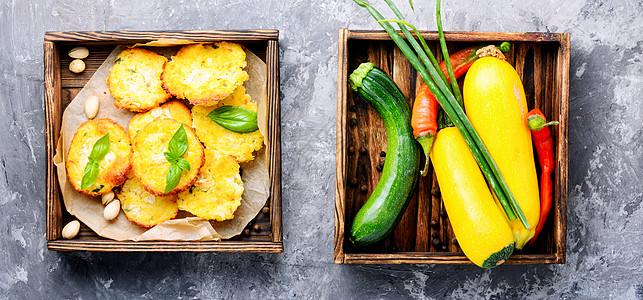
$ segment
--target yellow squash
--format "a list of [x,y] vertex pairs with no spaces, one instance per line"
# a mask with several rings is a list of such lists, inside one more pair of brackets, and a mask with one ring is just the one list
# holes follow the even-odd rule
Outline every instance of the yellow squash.
[[531,136],[526,123],[527,105],[522,83],[516,71],[509,63],[493,57],[486,57],[477,60],[471,67],[466,76],[463,89],[464,102],[467,116],[485,144],[521,208],[530,226],[529,230],[525,229],[517,218],[509,223],[513,231],[517,249],[521,249],[532,236],[539,219],[540,202],[537,177],[533,154]]
[[448,127],[439,131],[433,145],[431,158],[440,188],[444,204],[452,227],[459,244],[464,253],[472,262],[481,267],[491,268],[501,264],[514,252],[514,242],[512,232],[502,211],[497,205],[474,158],[459,131],[454,127]]

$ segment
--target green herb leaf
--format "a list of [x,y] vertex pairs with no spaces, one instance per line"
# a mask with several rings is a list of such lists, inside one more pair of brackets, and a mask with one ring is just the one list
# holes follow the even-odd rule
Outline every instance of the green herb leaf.
[[99,174],[99,166],[98,162],[94,161],[89,161],[84,170],[84,174],[81,183],[81,190],[85,190],[95,183],[98,178]]
[[179,166],[182,170],[185,170],[190,171],[191,169],[191,167],[188,161],[182,158],[178,158],[175,164]]
[[175,156],[171,153],[169,152],[165,152],[163,153],[166,158],[167,161],[171,163],[173,163],[179,158]]
[[166,177],[166,187],[164,193],[166,194],[173,190],[178,184],[180,180],[182,173],[182,169],[176,164],[171,164]]
[[214,110],[207,115],[208,118],[220,126],[228,130],[238,133],[249,133],[258,130],[257,119],[257,113],[242,107],[234,107],[229,105],[225,105]]
[[[186,132],[182,123],[181,125],[177,130],[173,136],[169,143],[168,150],[170,154],[174,157],[179,158],[183,156],[187,150],[188,146],[188,141]],[[167,160],[172,162],[169,159]]]
[[186,153],[189,143],[188,144],[187,134],[183,125],[183,123],[174,134],[168,145],[168,152],[163,153],[167,160],[171,164],[167,174],[165,193],[166,194],[173,190],[179,184],[182,173],[182,170],[191,170],[189,162],[181,157]]
[[110,142],[109,141],[109,133],[108,133],[97,140],[94,144],[91,152],[88,158],[88,162],[84,170],[83,177],[81,181],[81,190],[86,190],[95,183],[98,178],[100,170],[99,168],[99,164],[104,158],[109,151]]
[[97,140],[94,145],[88,159],[92,161],[100,162],[106,155],[109,151],[110,142],[109,141],[109,133],[108,133]]

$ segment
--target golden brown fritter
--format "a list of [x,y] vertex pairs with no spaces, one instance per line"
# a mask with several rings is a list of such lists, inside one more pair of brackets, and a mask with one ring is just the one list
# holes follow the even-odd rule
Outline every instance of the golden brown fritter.
[[175,194],[189,188],[196,179],[200,168],[205,161],[203,148],[192,128],[184,126],[187,135],[188,143],[188,147],[186,153],[182,156],[190,165],[190,171],[183,170],[179,184],[173,190],[166,194],[165,192],[166,182],[166,177],[171,164],[167,160],[163,153],[168,151],[168,146],[170,141],[177,130],[182,124],[172,118],[157,118],[140,130],[134,139],[133,146],[133,169],[134,173],[139,179],[145,190],[155,195],[160,196]]
[[228,96],[250,76],[242,69],[246,66],[246,56],[242,47],[238,44],[226,42],[217,42],[213,44],[196,44],[183,46],[178,52],[166,65],[162,75],[163,87],[170,93],[180,99],[186,99],[195,105],[215,104],[220,100]]
[[124,213],[129,220],[140,226],[148,227],[152,227],[167,220],[174,218],[178,212],[178,208],[175,196],[156,196],[146,191],[141,184],[138,178],[131,172],[127,180],[123,185],[117,195]]
[[170,94],[163,89],[161,77],[167,58],[148,50],[140,48],[129,48],[121,52],[117,57],[114,65],[111,69],[107,82],[110,93],[116,100],[114,105],[119,108],[126,108],[137,112],[146,111],[153,108],[166,101],[170,98]]
[[241,203],[241,198],[244,188],[239,172],[239,165],[232,156],[221,154],[214,150],[206,149],[206,161],[197,180],[190,189],[179,194],[177,202],[179,208],[189,212],[204,219],[222,221],[234,218],[234,213]]
[[190,111],[184,104],[179,101],[170,101],[148,111],[144,113],[137,114],[129,121],[128,128],[128,134],[131,142],[133,142],[135,136],[143,127],[157,118],[162,117],[172,118],[182,123],[187,127],[192,127],[192,116]]
[[[132,152],[128,138],[122,126],[108,118],[88,120],[80,126],[72,139],[71,145],[66,160],[66,170],[69,181],[77,191],[93,196],[97,196],[109,192],[115,187],[121,185],[126,179],[132,165]],[[99,173],[98,180],[85,191],[81,191],[81,184],[85,168],[88,162],[88,158],[97,140],[108,133],[110,134],[109,140],[110,142],[109,151],[106,155],[99,163]]]
[[210,112],[220,106],[226,105],[239,106],[257,112],[257,106],[245,92],[245,88],[242,86],[235,90],[233,94],[221,101],[215,106],[206,107],[202,106],[194,106],[192,110],[193,116],[193,125],[198,136],[201,141],[207,148],[217,150],[223,154],[232,155],[240,162],[246,162],[254,159],[253,152],[261,149],[263,142],[263,136],[259,130],[249,133],[236,133],[228,130],[211,121],[207,116]]

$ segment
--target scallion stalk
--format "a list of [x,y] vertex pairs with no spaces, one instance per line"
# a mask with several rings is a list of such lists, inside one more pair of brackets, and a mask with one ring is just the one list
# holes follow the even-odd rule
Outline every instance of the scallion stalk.
[[[409,42],[418,53],[414,53],[402,36],[394,30],[390,23],[385,21],[384,17],[376,10],[363,0],[353,0],[359,5],[367,9],[372,16],[376,19],[400,49],[423,79],[449,117],[460,131],[468,145],[491,187],[502,206],[507,216],[511,220],[516,219],[516,214],[525,228],[530,227],[523,213],[506,183],[493,159],[490,155],[486,147],[459,105],[446,82],[440,74],[430,60],[414,38],[403,24],[398,23]],[[400,13],[393,3],[389,0],[385,0],[394,12]],[[402,18],[401,14],[397,16]]]
[[443,31],[442,26],[440,7],[441,0],[437,0],[436,7],[436,18],[438,30],[439,39],[444,59],[450,80],[452,90],[456,99],[461,106],[463,106],[463,99],[456,79],[454,73],[447,47],[446,42]]

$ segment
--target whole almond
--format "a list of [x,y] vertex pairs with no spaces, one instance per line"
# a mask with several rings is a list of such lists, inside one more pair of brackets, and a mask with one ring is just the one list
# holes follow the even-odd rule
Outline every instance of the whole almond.
[[104,217],[107,221],[112,220],[116,218],[120,212],[120,201],[118,200],[114,200],[107,205],[104,210]]
[[75,59],[70,63],[69,67],[70,71],[74,73],[80,73],[84,71],[85,69],[85,64],[82,60],[78,59]]
[[113,201],[115,196],[114,193],[111,191],[107,193],[102,195],[102,204],[105,205],[106,205],[112,202],[112,199]]
[[[90,96],[90,97],[86,99],[85,106],[85,111],[86,115],[89,119],[93,119],[97,114],[99,107],[99,101],[97,97],[95,96]],[[112,194],[112,199],[113,197],[113,192]],[[104,204],[104,199],[103,202]]]
[[75,220],[74,220],[65,225],[62,230],[62,237],[66,239],[71,239],[73,238],[79,233],[80,225],[79,221]]
[[71,58],[78,59],[82,59],[86,58],[89,54],[89,52],[87,48],[85,47],[75,47],[68,52],[68,54]]

